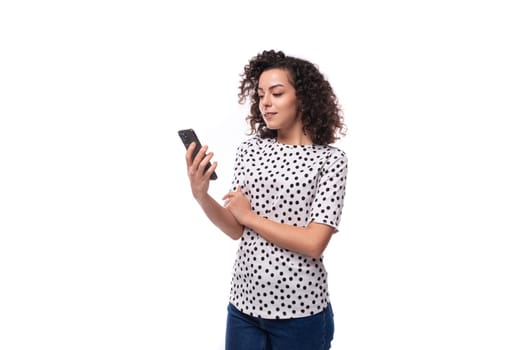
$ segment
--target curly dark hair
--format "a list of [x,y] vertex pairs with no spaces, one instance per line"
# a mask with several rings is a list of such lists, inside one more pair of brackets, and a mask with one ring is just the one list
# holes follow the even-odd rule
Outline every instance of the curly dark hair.
[[298,105],[298,113],[300,113],[304,131],[312,140],[313,144],[325,145],[333,143],[346,133],[346,129],[341,108],[331,86],[315,65],[303,59],[287,56],[281,51],[270,50],[260,53],[251,59],[244,69],[239,87],[240,91],[238,95],[240,104],[244,103],[247,97],[250,97],[250,113],[246,118],[251,128],[250,134],[265,138],[277,138],[277,131],[267,128],[259,108],[259,95],[257,91],[259,78],[264,71],[275,68],[283,69],[289,72],[292,86],[295,88]]

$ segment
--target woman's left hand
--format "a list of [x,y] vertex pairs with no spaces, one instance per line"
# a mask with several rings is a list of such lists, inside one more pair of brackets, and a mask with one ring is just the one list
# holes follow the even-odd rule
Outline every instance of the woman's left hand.
[[240,185],[238,185],[235,191],[228,192],[222,199],[224,200],[224,207],[228,209],[233,215],[239,223],[243,224],[244,221],[251,212],[250,203],[247,197],[243,194],[241,190]]

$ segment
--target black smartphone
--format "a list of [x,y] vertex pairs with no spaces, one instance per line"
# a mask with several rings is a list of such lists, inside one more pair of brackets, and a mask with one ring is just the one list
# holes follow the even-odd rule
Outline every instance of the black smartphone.
[[[188,148],[192,142],[196,142],[196,146],[193,152],[192,156],[192,160],[193,160],[198,152],[201,148],[202,146],[194,130],[192,129],[182,129],[184,130],[179,130],[178,133],[186,149],[188,149]],[[211,180],[215,180],[217,179],[217,175],[215,171],[214,171],[210,177]],[[207,170],[211,167],[211,163],[208,162],[208,163],[205,168]]]

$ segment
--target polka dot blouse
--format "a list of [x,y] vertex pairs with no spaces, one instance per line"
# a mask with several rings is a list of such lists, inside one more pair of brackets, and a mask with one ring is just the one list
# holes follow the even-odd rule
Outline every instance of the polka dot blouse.
[[[337,229],[340,219],[344,200],[347,170],[347,159],[344,152],[332,146],[312,145],[287,145],[278,143],[275,139],[265,139],[254,137],[240,144],[237,151],[234,172],[233,187],[240,185],[244,194],[249,198],[252,209],[258,215],[280,223],[302,227],[306,226],[312,221],[328,225]],[[295,252],[284,249],[267,241],[256,232],[245,228],[239,244],[231,283],[230,302],[242,312],[257,317],[273,319],[282,319],[308,316],[321,312],[329,302],[327,275],[322,259],[309,258]]]

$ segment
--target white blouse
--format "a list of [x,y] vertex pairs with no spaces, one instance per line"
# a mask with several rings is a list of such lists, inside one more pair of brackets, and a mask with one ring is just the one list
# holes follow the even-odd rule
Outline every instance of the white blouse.
[[[326,145],[287,145],[278,143],[275,139],[263,139],[259,137],[254,137],[240,144],[237,150],[232,187],[232,191],[238,184],[249,200],[253,211],[258,215],[277,222],[301,227],[305,227],[312,221],[332,226],[337,230],[344,202],[347,171],[347,158],[344,152],[335,147]],[[289,250],[281,248],[267,241],[256,232],[245,227],[237,252],[231,284],[230,301],[241,312],[257,317],[272,319],[283,319],[309,316],[323,311],[329,302],[327,275],[322,258],[318,259],[310,258]]]

